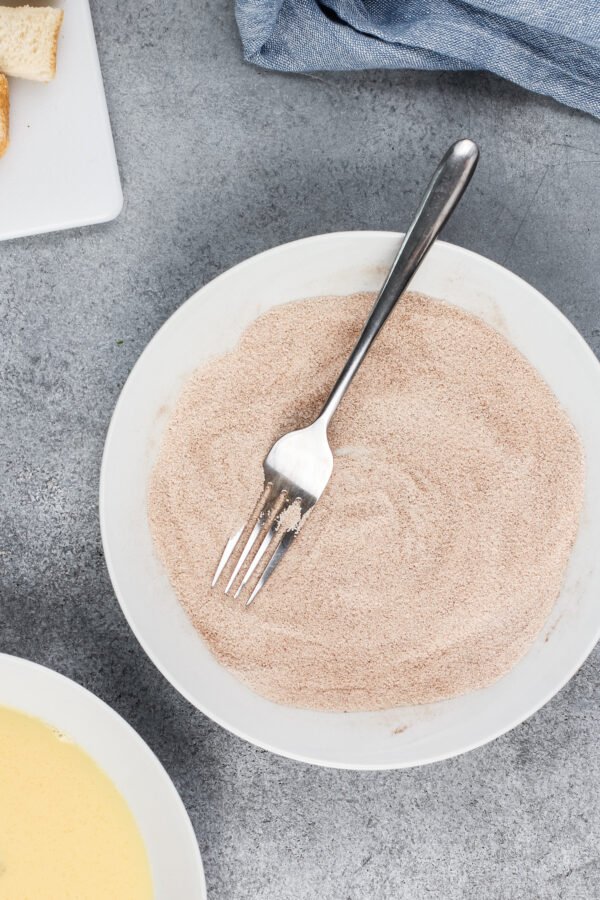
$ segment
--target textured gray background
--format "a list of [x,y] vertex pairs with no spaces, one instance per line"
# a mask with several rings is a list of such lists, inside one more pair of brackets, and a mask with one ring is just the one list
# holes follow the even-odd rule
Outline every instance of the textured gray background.
[[1,370],[0,649],[45,663],[86,685],[116,708],[147,740],[173,777],[190,812],[204,857],[210,900],[266,900],[419,898],[600,898],[600,813],[596,797],[600,774],[600,655],[597,650],[562,693],[518,730],[462,758],[405,773],[357,774],[322,770],[287,761],[255,749],[213,724],[182,699],[145,657],[123,619],[104,568],[97,515],[98,473],[104,437],[114,403],[131,366],[155,330],[194,290],[236,262],[273,245],[309,234],[341,229],[402,229],[434,163],[450,140],[468,134],[481,143],[482,160],[475,180],[445,237],[509,266],[551,298],[599,351],[600,123],[485,75],[422,74],[373,72],[306,77],[266,74],[244,65],[229,0],[177,0],[173,3],[94,0],[92,8],[126,200],[122,215],[112,224],[0,245]]

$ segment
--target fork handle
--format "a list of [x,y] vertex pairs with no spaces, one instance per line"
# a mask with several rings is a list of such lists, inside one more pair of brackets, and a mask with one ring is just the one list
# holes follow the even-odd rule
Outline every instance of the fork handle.
[[437,168],[425,193],[413,221],[405,235],[398,253],[360,336],[317,420],[327,427],[332,417],[374,340],[414,275],[428,251],[454,210],[469,183],[478,161],[479,153],[478,147],[472,140],[464,139],[458,141],[448,149]]

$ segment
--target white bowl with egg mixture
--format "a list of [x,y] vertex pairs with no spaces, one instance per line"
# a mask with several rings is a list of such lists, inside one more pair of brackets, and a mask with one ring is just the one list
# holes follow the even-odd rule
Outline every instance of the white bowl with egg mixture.
[[73,681],[47,668],[24,659],[0,653],[0,708],[5,707],[33,717],[50,726],[87,753],[109,778],[125,800],[141,835],[149,861],[155,898],[161,900],[183,897],[190,900],[205,900],[206,892],[202,861],[191,823],[176,789],[159,761],[138,734],[115,712],[101,700]]
[[595,563],[595,548],[600,540],[600,419],[596,399],[600,393],[600,366],[589,348],[561,313],[533,288],[500,266],[459,248],[438,241],[410,287],[473,312],[506,336],[540,373],[567,412],[583,443],[587,465],[584,508],[579,531],[558,601],[535,643],[512,671],[491,686],[451,700],[374,712],[332,713],[278,706],[252,692],[214,659],[182,610],[153,548],[147,518],[147,484],[166,422],[187,376],[205,360],[232,348],[248,323],[275,305],[306,297],[378,290],[401,240],[399,234],[354,232],[314,237],[279,247],[241,263],[203,288],[173,315],[143,352],[120,396],[107,438],[101,478],[100,509],[105,555],[115,590],[128,621],[149,656],[179,691],[211,718],[251,742],[286,756],[323,765],[361,769],[401,768],[439,760],[470,750],[509,730],[546,703],[581,665],[600,635],[600,607],[596,604],[600,575]]

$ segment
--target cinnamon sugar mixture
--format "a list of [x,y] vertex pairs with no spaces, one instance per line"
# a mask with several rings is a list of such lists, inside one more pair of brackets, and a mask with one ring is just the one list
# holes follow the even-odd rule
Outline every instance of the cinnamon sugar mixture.
[[187,382],[168,426],[149,487],[149,517],[155,544],[179,599],[217,659],[257,692],[277,702],[318,709],[366,710],[439,700],[487,685],[514,666],[540,630],[557,597],[577,528],[583,493],[583,458],[578,436],[550,390],[526,360],[502,336],[475,317],[446,304],[412,293],[403,300],[383,329],[334,418],[329,432],[336,463],[330,484],[281,565],[250,609],[209,586],[226,539],[248,518],[262,489],[262,460],[275,439],[288,430],[308,424],[315,417],[355,341],[374,296],[325,297],[281,306],[253,322],[234,351],[201,367]]

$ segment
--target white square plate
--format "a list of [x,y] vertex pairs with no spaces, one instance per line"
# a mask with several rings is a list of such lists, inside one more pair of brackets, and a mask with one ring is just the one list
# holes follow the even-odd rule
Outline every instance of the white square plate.
[[[59,38],[56,78],[47,84],[10,77],[10,145],[0,163],[0,240],[107,221],[119,215],[123,199],[88,0],[56,0],[50,4],[64,10],[64,19]],[[49,1],[28,0],[30,5],[49,5]]]

